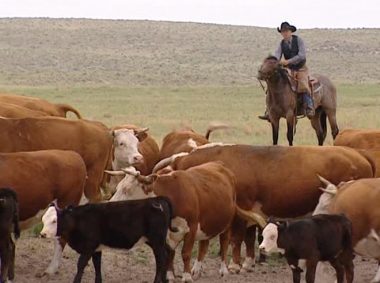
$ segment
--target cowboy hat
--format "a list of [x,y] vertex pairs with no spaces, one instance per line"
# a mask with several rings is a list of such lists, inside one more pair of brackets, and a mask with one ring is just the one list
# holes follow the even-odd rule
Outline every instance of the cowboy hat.
[[277,28],[278,32],[280,32],[284,30],[291,30],[289,31],[294,32],[298,29],[295,26],[291,25],[287,22],[283,22],[283,24],[282,22],[280,28]]

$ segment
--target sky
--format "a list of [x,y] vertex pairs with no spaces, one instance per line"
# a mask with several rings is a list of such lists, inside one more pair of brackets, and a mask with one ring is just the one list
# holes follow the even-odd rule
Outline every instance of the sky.
[[288,21],[300,28],[350,28],[371,27],[380,28],[380,0],[253,0],[0,0],[0,17],[36,17],[69,18],[124,19],[176,21],[210,23],[269,27],[278,27],[282,21]]

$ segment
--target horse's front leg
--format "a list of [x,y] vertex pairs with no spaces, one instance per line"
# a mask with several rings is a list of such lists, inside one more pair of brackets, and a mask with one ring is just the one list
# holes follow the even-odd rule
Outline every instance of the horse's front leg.
[[277,145],[278,143],[279,127],[279,118],[274,118],[276,119],[270,119],[271,121],[272,131],[272,135],[273,145]]
[[295,117],[294,113],[290,112],[288,112],[286,116],[287,124],[287,139],[290,147],[291,145],[292,147],[293,143],[294,131]]

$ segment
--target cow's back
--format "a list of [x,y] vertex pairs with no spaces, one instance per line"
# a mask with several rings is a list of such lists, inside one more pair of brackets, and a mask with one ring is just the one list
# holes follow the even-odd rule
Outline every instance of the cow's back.
[[8,153],[0,153],[0,187],[9,187],[17,192],[20,208],[20,220],[25,220],[33,216],[42,209],[46,208],[52,200],[57,199],[60,206],[64,207],[71,204],[77,204],[82,196],[84,186],[86,179],[86,170],[84,162],[80,155],[72,151],[50,150],[43,151]]
[[346,146],[354,148],[365,149],[369,149],[380,148],[380,130],[362,129],[345,129],[338,134],[334,142],[334,145],[342,146]]
[[236,189],[237,195],[237,204],[243,208],[251,209],[254,205],[265,214],[280,217],[294,217],[306,214],[315,208],[320,194],[318,188],[320,184],[317,173],[336,184],[348,180],[368,177],[372,177],[374,173],[371,165],[366,158],[353,149],[341,147],[323,147],[305,146],[297,147],[263,146],[232,145],[230,146],[218,146],[197,150],[189,155],[176,159],[172,165],[175,170],[187,168],[210,161],[222,161],[226,167],[230,169],[236,177],[237,183]]
[[161,146],[159,160],[164,159],[178,153],[185,152],[190,152],[197,146],[203,145],[209,143],[209,142],[205,137],[190,130],[185,131],[174,131],[165,136]]

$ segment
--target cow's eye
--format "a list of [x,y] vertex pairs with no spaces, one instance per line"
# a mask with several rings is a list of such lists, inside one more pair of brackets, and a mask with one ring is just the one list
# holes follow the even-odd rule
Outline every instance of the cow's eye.
[[58,220],[53,220],[52,222],[54,225],[57,221]]
[[120,143],[119,146],[123,146],[124,144],[125,143]]
[[270,239],[273,240],[275,239],[275,235],[271,235]]

